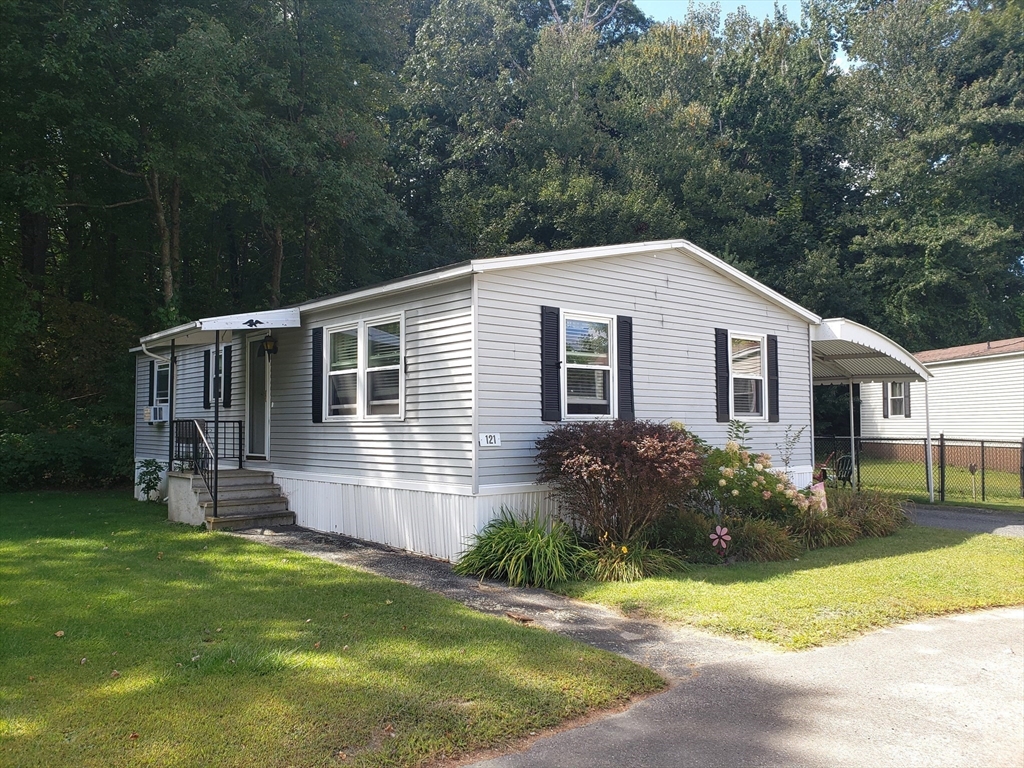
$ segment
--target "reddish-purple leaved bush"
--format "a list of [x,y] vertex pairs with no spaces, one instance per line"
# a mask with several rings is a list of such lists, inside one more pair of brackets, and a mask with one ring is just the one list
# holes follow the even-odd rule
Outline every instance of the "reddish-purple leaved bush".
[[574,526],[597,539],[604,537],[615,543],[627,542],[665,513],[667,503],[695,486],[702,472],[702,454],[696,442],[682,429],[650,421],[598,421],[565,424],[554,428],[536,443],[540,468],[539,481],[550,484],[563,513]]

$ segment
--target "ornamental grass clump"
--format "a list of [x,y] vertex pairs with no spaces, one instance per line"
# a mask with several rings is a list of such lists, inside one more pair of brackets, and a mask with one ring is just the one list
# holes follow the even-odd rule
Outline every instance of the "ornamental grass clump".
[[665,548],[651,547],[646,540],[639,538],[626,544],[619,544],[606,541],[600,543],[594,552],[593,578],[598,581],[629,582],[652,576],[666,575],[670,573],[686,570],[687,566],[683,560]]
[[695,487],[701,474],[703,461],[699,444],[684,430],[670,425],[641,421],[603,421],[558,425],[537,442],[540,481],[550,485],[563,514],[574,527],[593,541],[607,540],[626,546],[664,514],[669,503]]
[[527,586],[549,588],[559,583],[586,577],[590,573],[594,557],[591,551],[580,545],[573,530],[563,522],[555,520],[548,525],[536,509],[531,515],[519,516],[503,506],[498,517],[489,522],[481,532],[474,537],[469,549],[454,567],[454,573],[505,580],[512,586]]
[[837,490],[829,492],[829,509],[836,515],[850,520],[855,526],[860,536],[869,537],[882,537],[889,536],[908,524],[909,520],[898,499],[877,491],[850,491]]

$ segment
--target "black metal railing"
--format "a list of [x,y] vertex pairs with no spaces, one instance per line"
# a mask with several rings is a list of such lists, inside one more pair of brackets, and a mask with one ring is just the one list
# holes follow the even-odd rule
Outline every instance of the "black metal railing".
[[[974,501],[993,502],[1018,501],[1024,498],[1024,441],[996,441],[949,438],[941,434],[931,442],[931,483],[936,501],[955,501],[961,503]],[[867,488],[903,494],[911,498],[927,499],[929,484],[926,440],[858,436],[854,441],[853,482],[858,488]],[[850,455],[850,436],[815,436],[815,463],[830,479],[835,478],[839,462]]]
[[[231,460],[236,463],[239,469],[243,468],[244,450],[244,440],[243,421],[239,420],[219,422],[218,439],[214,441],[212,433],[214,422],[202,419],[176,419],[173,424],[174,433],[173,466],[177,469],[198,472],[195,466],[195,458],[199,453],[200,433],[205,437],[210,446],[217,444],[220,461]],[[209,451],[212,458],[212,446]]]

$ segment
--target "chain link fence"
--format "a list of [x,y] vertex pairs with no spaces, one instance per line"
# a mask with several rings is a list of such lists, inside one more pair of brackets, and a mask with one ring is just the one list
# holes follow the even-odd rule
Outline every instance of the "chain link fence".
[[[1024,510],[1024,442],[953,439],[941,435],[932,441],[932,483],[935,501],[963,503],[982,502],[1019,504]],[[871,438],[857,437],[854,441],[852,484],[859,488],[878,490],[900,494],[915,500],[928,500],[927,447],[924,439]],[[849,436],[815,436],[815,464],[820,474],[822,469],[830,482],[838,482],[844,477],[844,466],[849,466],[851,443]]]

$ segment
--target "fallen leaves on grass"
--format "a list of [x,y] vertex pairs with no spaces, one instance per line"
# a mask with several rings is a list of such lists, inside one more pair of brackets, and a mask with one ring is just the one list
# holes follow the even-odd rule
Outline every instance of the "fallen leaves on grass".
[[65,636],[65,632],[63,630],[59,630],[54,633],[55,637],[61,638]]

